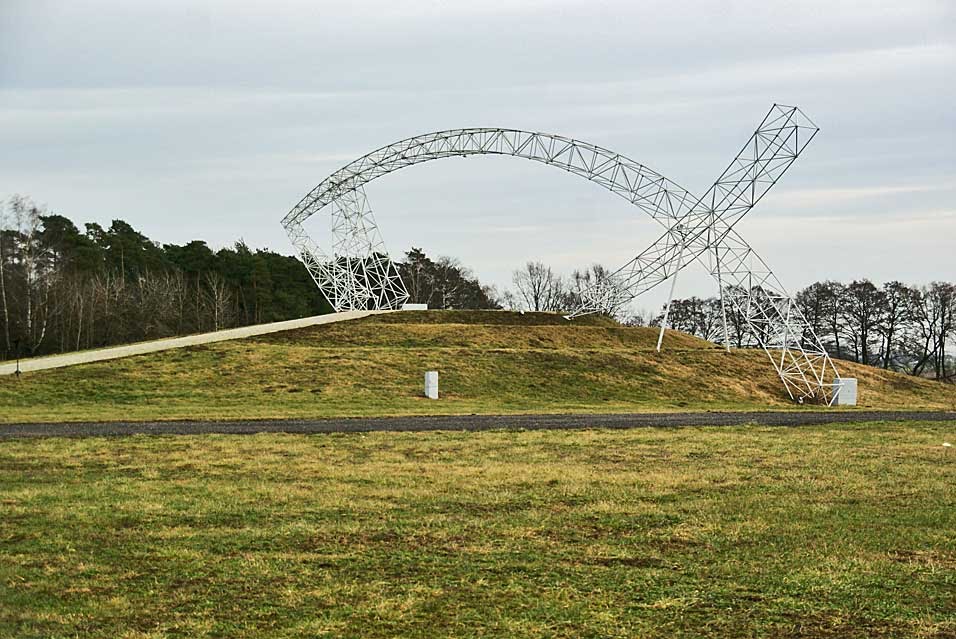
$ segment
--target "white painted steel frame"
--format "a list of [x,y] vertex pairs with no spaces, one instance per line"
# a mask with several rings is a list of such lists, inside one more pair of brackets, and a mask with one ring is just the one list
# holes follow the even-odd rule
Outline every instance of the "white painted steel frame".
[[[819,130],[797,107],[774,105],[733,161],[703,196],[697,197],[651,169],[610,150],[580,141],[550,134],[498,128],[457,129],[426,134],[390,144],[349,163],[318,184],[283,218],[282,224],[320,290],[336,310],[400,308],[409,295],[387,253],[365,196],[363,185],[379,177],[408,166],[445,157],[492,154],[519,157],[562,168],[602,186],[628,200],[666,228],[657,241],[603,281],[595,282],[584,296],[584,303],[571,316],[600,312],[616,313],[640,294],[667,280],[692,261],[701,262],[718,283],[723,306],[727,302],[744,319],[756,343],[766,351],[791,398],[832,404],[839,377],[833,362],[790,296],[764,262],[732,227],[768,192]],[[304,221],[331,203],[332,253],[322,250],[303,229]],[[729,334],[724,307],[725,344]]]

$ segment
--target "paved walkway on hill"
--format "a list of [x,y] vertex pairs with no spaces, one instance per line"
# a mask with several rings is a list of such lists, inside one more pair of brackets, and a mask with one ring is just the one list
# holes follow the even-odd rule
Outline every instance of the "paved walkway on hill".
[[[112,347],[21,360],[19,366],[21,372],[28,372],[120,358],[208,343],[230,340],[365,317],[374,314],[385,313],[393,311],[348,311],[286,321],[249,326],[181,337],[169,338]],[[16,372],[16,362],[0,364],[0,375],[10,375]]]
[[900,421],[909,420],[951,422],[956,430],[956,412],[925,411],[796,410],[792,411],[648,413],[586,415],[482,415],[320,419],[316,420],[196,421],[33,424],[0,424],[0,439],[46,437],[124,436],[141,434],[156,435],[289,433],[306,434],[387,431],[477,431],[497,429],[530,430],[604,428],[622,428],[755,425],[788,427],[821,424],[840,424],[879,421]]

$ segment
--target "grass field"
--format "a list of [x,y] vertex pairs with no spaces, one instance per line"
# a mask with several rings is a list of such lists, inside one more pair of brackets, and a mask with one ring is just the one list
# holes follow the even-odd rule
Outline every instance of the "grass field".
[[956,451],[941,444],[956,441],[955,423],[872,424],[771,430],[757,427],[551,432],[415,433],[303,436],[281,435],[3,441],[0,450],[0,637],[503,637],[956,637]]
[[[673,410],[794,408],[763,351],[736,350],[729,354],[713,344],[686,335],[668,331],[662,354],[655,352],[656,329],[622,327],[603,318],[584,318],[570,323],[555,315],[529,313],[432,311],[400,313],[106,362],[0,378],[0,421],[143,420],[205,418],[213,419],[537,412],[611,412]],[[956,387],[842,362],[843,375],[860,378],[860,406],[872,408],[956,409]],[[436,402],[422,398],[423,372],[439,370],[442,399]]]

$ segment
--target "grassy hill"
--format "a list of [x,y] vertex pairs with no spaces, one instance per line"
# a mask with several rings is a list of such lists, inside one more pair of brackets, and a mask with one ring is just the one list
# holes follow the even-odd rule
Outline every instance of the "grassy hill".
[[[669,410],[793,408],[764,352],[749,350],[726,352],[711,343],[681,333],[667,332],[662,353],[655,352],[657,329],[622,327],[603,317],[582,318],[571,323],[553,314],[482,311],[405,312],[124,359],[27,374],[20,379],[0,377],[0,421],[135,420],[205,418],[211,419],[436,414],[547,412],[603,412]],[[842,374],[859,379],[861,408],[956,409],[956,388],[860,365],[840,363]],[[439,370],[442,400],[432,402],[422,397],[423,372]]]

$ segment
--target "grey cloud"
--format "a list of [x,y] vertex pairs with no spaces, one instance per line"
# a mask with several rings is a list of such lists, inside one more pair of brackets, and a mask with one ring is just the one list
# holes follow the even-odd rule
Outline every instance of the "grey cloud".
[[[956,167],[956,87],[956,23],[950,2],[727,2],[588,2],[374,3],[100,2],[5,1],[0,10],[0,196],[25,192],[76,220],[124,218],[159,240],[181,242],[201,236],[220,246],[242,236],[254,244],[290,251],[276,220],[310,188],[349,159],[403,137],[437,129],[496,125],[550,131],[599,143],[649,165],[692,191],[704,192],[773,101],[799,104],[823,129],[811,147],[741,228],[793,288],[817,277],[899,277],[925,280],[954,277],[956,252],[940,249],[952,237]],[[594,261],[619,263],[657,236],[657,228],[624,202],[564,173],[517,160],[476,158],[418,166],[370,185],[367,192],[393,252],[412,245],[462,257],[482,277],[506,286],[510,270],[526,258],[549,260],[565,270]],[[688,292],[709,293],[707,279],[690,273],[680,286]],[[879,241],[899,247],[891,261]],[[793,237],[810,243],[795,251]],[[809,251],[815,268],[803,265]]]

